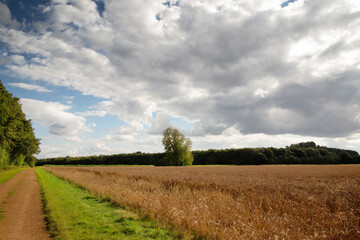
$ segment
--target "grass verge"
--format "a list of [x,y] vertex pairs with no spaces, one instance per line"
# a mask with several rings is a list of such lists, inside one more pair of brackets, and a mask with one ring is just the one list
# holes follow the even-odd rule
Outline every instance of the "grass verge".
[[127,211],[112,205],[94,196],[78,187],[51,174],[42,168],[38,168],[36,171],[41,188],[45,206],[44,210],[48,221],[48,228],[54,239],[135,239],[180,239],[180,237],[170,230],[161,228],[154,222],[139,218],[135,213]]
[[0,219],[1,221],[4,217],[5,211],[1,209],[0,210]]
[[104,167],[140,167],[138,166],[145,167],[154,167],[154,165],[135,165],[117,164],[110,165],[104,164],[92,164],[88,165],[80,164],[70,164],[62,165],[44,164],[46,165],[41,165],[36,167],[101,167],[99,166]]
[[22,168],[16,168],[18,169],[5,170],[1,171],[0,169],[0,184],[4,183],[8,181],[10,179],[16,174],[22,170],[24,169]]

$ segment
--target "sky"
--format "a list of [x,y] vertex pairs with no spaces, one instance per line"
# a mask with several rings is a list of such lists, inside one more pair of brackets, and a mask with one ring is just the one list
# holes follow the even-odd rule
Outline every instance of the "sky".
[[19,98],[24,112],[32,121],[36,137],[41,139],[41,152],[37,158],[143,152],[163,152],[162,133],[166,127],[175,127],[192,140],[194,150],[252,147],[284,147],[293,143],[313,141],[319,145],[360,151],[360,1],[356,0],[250,0],[150,0],[144,1],[90,0],[0,0],[0,79],[8,91]]

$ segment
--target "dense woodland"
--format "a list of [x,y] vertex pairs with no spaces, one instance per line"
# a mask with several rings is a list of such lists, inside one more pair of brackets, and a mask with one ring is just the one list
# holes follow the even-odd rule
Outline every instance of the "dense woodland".
[[[284,148],[252,148],[232,149],[197,151],[192,151],[194,159],[193,165],[215,165],[219,164],[224,165],[251,165],[274,164],[360,164],[360,155],[355,151],[318,146],[313,142],[306,142],[292,145]],[[135,152],[137,153],[78,157],[67,157],[43,159],[38,161],[36,165],[43,165],[47,164],[52,165],[114,165],[120,164],[127,165],[164,165],[164,153],[149,153]]]
[[27,120],[19,102],[19,98],[14,97],[8,92],[0,81],[0,169],[12,166],[21,166],[25,164],[31,166],[35,166],[36,158],[32,155],[39,152],[39,148],[40,140],[35,137],[31,122],[31,120]]

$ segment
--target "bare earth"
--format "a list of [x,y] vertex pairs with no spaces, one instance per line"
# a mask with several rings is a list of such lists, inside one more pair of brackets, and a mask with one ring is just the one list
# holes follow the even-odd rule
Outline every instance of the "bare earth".
[[7,182],[0,185],[0,210],[5,211],[0,213],[0,239],[5,240],[18,240],[22,239],[31,240],[40,240],[51,239],[48,233],[45,229],[45,222],[42,214],[40,189],[34,169],[27,169],[20,172]]

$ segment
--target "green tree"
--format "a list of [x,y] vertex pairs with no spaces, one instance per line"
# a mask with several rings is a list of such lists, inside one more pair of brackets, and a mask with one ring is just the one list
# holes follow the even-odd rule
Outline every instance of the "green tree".
[[8,92],[0,81],[0,145],[1,151],[5,151],[6,153],[1,153],[0,162],[1,165],[22,165],[26,162],[25,159],[28,158],[34,154],[39,153],[39,139],[36,138],[31,124],[31,120],[27,120],[24,113],[23,113],[19,102],[19,98],[14,97]]
[[263,154],[269,159],[271,159],[275,157],[274,152],[269,148],[264,148],[264,150]]
[[357,155],[353,157],[352,162],[354,164],[360,164],[360,155]]
[[3,168],[5,168],[8,164],[9,166],[9,155],[7,151],[3,148],[0,145],[0,169]]
[[164,146],[165,150],[165,156],[163,160],[163,165],[181,166],[192,165],[193,161],[193,157],[191,151],[191,147],[192,143],[190,139],[191,138],[187,138],[176,129],[172,128],[168,128],[164,130],[162,142]]
[[351,155],[348,153],[344,151],[342,152],[341,152],[339,156],[341,160],[342,165],[343,164],[346,164],[351,163],[352,159]]
[[34,156],[30,155],[28,155],[25,159],[26,165],[27,163],[30,167],[34,167],[37,161],[37,160]]
[[256,156],[256,164],[259,165],[266,164],[268,163],[268,159],[265,154],[261,153],[258,153]]

